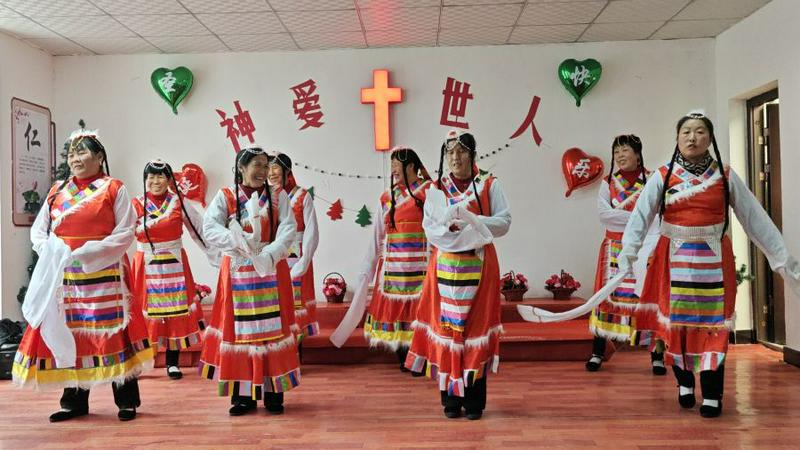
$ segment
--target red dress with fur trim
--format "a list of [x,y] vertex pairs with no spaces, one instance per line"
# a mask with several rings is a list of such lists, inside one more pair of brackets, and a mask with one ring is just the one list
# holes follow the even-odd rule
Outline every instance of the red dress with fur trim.
[[[393,350],[409,347],[414,333],[412,325],[415,319],[428,265],[428,246],[422,225],[423,215],[422,209],[403,186],[395,189],[394,228],[390,222],[391,194],[388,190],[381,195],[382,221],[376,224],[375,232],[383,247],[377,266],[375,285],[364,324],[364,334],[372,346],[381,345]],[[425,194],[432,184],[431,180],[420,180],[410,185],[415,197],[423,203],[425,200]]]
[[[731,241],[728,235],[721,236],[725,213],[725,193],[719,166],[714,162],[701,176],[695,176],[676,164],[668,183],[660,238],[653,254],[641,297],[642,307],[637,316],[638,328],[654,330],[666,345],[665,364],[696,372],[716,369],[724,362],[727,351],[729,330],[732,325],[736,291],[736,273]],[[658,169],[662,180],[666,177],[668,166]]]
[[[415,331],[406,362],[406,367],[415,372],[424,371],[427,376],[438,381],[439,389],[451,395],[463,397],[465,388],[470,387],[479,379],[487,375],[489,371],[496,372],[499,364],[499,346],[502,329],[500,318],[500,271],[494,244],[484,245],[481,250],[456,253],[443,253],[431,243],[432,248],[422,293],[413,327]],[[477,215],[482,214],[475,199],[472,184],[462,193],[448,177],[442,179],[444,193],[450,205],[462,204],[471,212]],[[494,197],[490,193],[495,178],[481,171],[475,181],[483,212],[495,217],[497,205],[492,205]],[[501,234],[505,233],[510,222],[508,214],[507,224]],[[465,304],[469,304],[468,313],[463,313]]]
[[[119,256],[117,261],[98,271],[88,273],[76,259],[64,269],[62,306],[66,319],[66,323],[75,340],[77,357],[73,367],[58,367],[38,328],[27,328],[13,363],[13,379],[16,384],[47,388],[81,387],[87,389],[99,384],[124,381],[152,368],[154,354],[147,337],[147,332],[141,311],[131,305],[129,264],[125,250],[133,238],[133,217],[129,199],[121,181],[106,176],[102,176],[84,185],[73,178],[56,193],[62,182],[53,186],[31,232],[33,236],[46,236],[47,226],[74,251],[88,242],[112,239],[116,242],[101,250]],[[119,219],[130,218],[130,229],[118,229]],[[48,215],[48,204],[52,205]],[[48,264],[47,260],[38,264]]]
[[[291,271],[298,263],[306,269],[302,276],[292,278],[292,283],[295,313],[297,324],[296,332],[300,340],[305,337],[319,334],[319,326],[317,321],[313,263],[312,258],[318,242],[318,231],[312,197],[307,190],[295,185],[287,192],[297,227],[297,232],[287,260]],[[307,219],[312,222],[307,224]]]
[[[296,341],[292,328],[295,322],[291,281],[284,253],[278,259],[274,272],[261,276],[255,271],[252,260],[227,250],[222,258],[211,320],[205,335],[199,368],[202,377],[217,381],[219,396],[241,395],[259,400],[265,392],[285,392],[299,385],[300,372]],[[240,188],[237,200],[234,187],[227,187],[220,191],[207,209],[203,234],[210,246],[224,239],[230,224],[236,221],[237,201],[241,204],[242,228],[249,234],[253,229],[247,217],[245,205],[248,199]],[[285,192],[271,192],[271,221],[268,217],[267,195],[266,190],[259,200],[260,241],[263,246],[281,239],[281,222],[288,220],[293,232],[294,225]],[[287,250],[290,242],[281,243]]]
[[[195,286],[187,256],[182,243],[183,226],[189,218],[185,217],[177,195],[167,191],[166,195],[155,197],[148,193],[146,197],[138,197],[132,201],[138,217],[136,230],[137,250],[133,260],[134,300],[146,317],[150,341],[169,350],[182,350],[200,342],[201,338],[200,332],[204,327],[203,311],[196,295]],[[145,234],[143,217],[147,214],[147,234]],[[198,220],[193,226],[201,226]]]

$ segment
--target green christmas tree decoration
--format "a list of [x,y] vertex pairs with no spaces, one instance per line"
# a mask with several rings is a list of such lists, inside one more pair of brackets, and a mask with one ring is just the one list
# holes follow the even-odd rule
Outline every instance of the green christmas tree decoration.
[[362,227],[372,224],[371,220],[371,215],[369,211],[365,205],[358,211],[355,223],[359,224]]
[[312,186],[307,189],[308,194],[311,195],[312,201],[313,199],[314,201],[315,197],[314,187]]

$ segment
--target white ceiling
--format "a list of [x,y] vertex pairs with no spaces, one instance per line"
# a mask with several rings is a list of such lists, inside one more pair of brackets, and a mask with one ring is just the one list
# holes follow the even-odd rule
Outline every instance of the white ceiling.
[[714,37],[770,1],[766,0],[0,0],[0,32],[15,36],[53,55],[90,55],[152,53],[246,52],[343,48],[496,45]]

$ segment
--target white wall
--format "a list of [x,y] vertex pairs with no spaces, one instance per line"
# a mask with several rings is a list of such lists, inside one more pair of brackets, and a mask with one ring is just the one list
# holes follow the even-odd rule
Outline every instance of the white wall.
[[14,96],[52,109],[53,93],[53,58],[47,54],[7,35],[0,34],[0,104],[0,152],[2,156],[0,167],[0,202],[2,206],[0,214],[0,243],[2,250],[0,273],[2,302],[0,300],[0,317],[8,317],[16,320],[22,317],[16,297],[19,288],[28,282],[26,268],[30,262],[30,254],[29,227],[17,227],[12,224],[11,138],[10,131],[11,115],[10,102]]
[[[746,19],[717,37],[716,44],[716,76],[718,123],[720,141],[728,140],[732,161],[741,160],[746,144],[746,123],[744,102],[755,95],[773,88],[777,82],[780,99],[781,143],[782,149],[781,158],[783,206],[783,230],[790,252],[800,257],[800,217],[797,206],[797,193],[800,189],[800,179],[790,175],[800,172],[800,155],[796,150],[800,145],[800,129],[796,125],[800,119],[800,92],[796,89],[800,82],[800,64],[797,59],[797,44],[800,40],[800,28],[796,27],[800,19],[800,5],[794,0],[774,0]],[[794,349],[800,349],[800,327],[796,326],[800,318],[800,298],[787,288],[786,293],[786,318],[787,345]],[[721,142],[723,148],[729,146]]]
[[[498,241],[501,269],[522,272],[532,280],[532,294],[544,294],[543,279],[562,268],[572,271],[585,287],[578,294],[590,295],[601,229],[595,215],[596,185],[564,198],[565,184],[561,175],[560,158],[566,148],[577,146],[608,161],[613,136],[633,132],[643,138],[649,168],[661,163],[672,153],[675,120],[696,106],[714,112],[713,40],[696,40],[463,48],[352,50],[304,53],[55,57],[55,117],[63,137],[83,117],[90,128],[98,128],[110,155],[112,175],[123,179],[133,193],[141,193],[141,171],[146,160],[161,156],[177,166],[190,161],[202,165],[209,177],[209,200],[220,186],[230,182],[233,154],[214,108],[232,112],[237,98],[255,119],[257,141],[269,148],[280,149],[298,161],[345,172],[385,174],[388,163],[372,149],[372,107],[359,103],[359,88],[372,85],[372,69],[390,68],[390,83],[404,87],[404,103],[394,107],[393,144],[407,144],[418,150],[431,172],[438,166],[439,147],[448,128],[439,125],[443,86],[448,75],[471,83],[475,99],[468,104],[467,117],[481,153],[506,143],[526,115],[533,95],[543,98],[535,122],[545,141],[540,149],[534,145],[529,133],[513,141],[510,149],[482,164],[500,178],[512,207],[513,223],[509,235]],[[331,222],[325,214],[329,205],[317,200],[322,239],[315,262],[318,280],[329,271],[338,271],[354,283],[371,230],[354,224],[355,213],[346,214],[343,221]],[[356,210],[366,203],[374,214],[382,182],[335,178],[299,169],[295,172],[300,185],[314,185],[319,195],[333,201],[341,197],[345,206]],[[603,63],[603,79],[578,108],[556,78],[556,68],[565,58],[591,58]],[[175,116],[150,87],[149,75],[156,67],[188,66],[195,74],[195,88]],[[300,132],[291,109],[292,95],[288,87],[310,78],[316,80],[326,125]],[[187,244],[197,281],[214,286],[216,275],[191,244]]]

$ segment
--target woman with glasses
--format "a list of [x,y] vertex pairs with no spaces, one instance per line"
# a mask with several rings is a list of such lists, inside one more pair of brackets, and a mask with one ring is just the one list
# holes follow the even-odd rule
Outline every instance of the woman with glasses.
[[[406,147],[395,147],[391,152],[391,169],[390,188],[381,195],[380,202],[381,220],[376,221],[373,238],[362,266],[353,300],[346,316],[331,337],[332,342],[339,347],[345,342],[359,322],[366,308],[368,286],[374,279],[375,283],[364,324],[364,335],[372,347],[379,346],[397,353],[401,371],[409,371],[404,366],[413,334],[412,324],[415,318],[428,264],[428,245],[422,225],[423,209],[427,191],[432,185],[427,171],[415,151]],[[418,370],[413,375],[421,375],[422,370]]]
[[[612,143],[611,168],[607,177],[601,183],[598,194],[598,213],[600,222],[606,229],[599,253],[594,288],[598,290],[617,274],[617,259],[622,246],[623,232],[633,209],[650,173],[644,166],[641,140],[634,134],[616,136]],[[639,302],[639,296],[645,275],[647,260],[658,239],[658,227],[652,227],[639,254],[639,259],[632,274],[602,303],[591,312],[589,324],[590,330],[594,334],[592,355],[585,365],[587,371],[598,371],[604,359],[607,340],[625,343],[630,342],[642,345],[650,345],[652,370],[654,375],[666,375],[663,359],[663,351],[647,331],[637,331],[633,312]]]
[[[499,266],[493,240],[506,234],[510,228],[511,220],[508,203],[498,180],[476,166],[476,143],[472,134],[450,131],[441,147],[438,179],[427,195],[424,208],[423,228],[432,249],[414,327],[415,331],[405,366],[415,372],[425,370],[426,375],[437,380],[445,416],[449,418],[460,418],[463,407],[469,420],[480,419],[485,408],[487,374],[496,371],[499,361],[499,339],[502,328],[500,320],[500,281]],[[443,164],[446,157],[449,174],[443,174]]]
[[[269,158],[261,147],[243,148],[236,156],[234,168],[234,185],[222,188],[209,205],[203,223],[203,234],[207,244],[223,252],[211,321],[207,328],[199,366],[201,376],[217,382],[218,395],[231,397],[230,415],[239,416],[254,410],[262,397],[269,414],[283,414],[284,392],[299,386],[300,372],[295,335],[291,329],[295,322],[291,282],[287,282],[289,270],[285,259],[295,234],[295,222],[286,193],[282,190],[271,190],[267,184]],[[286,278],[279,277],[279,273],[286,273]]]

